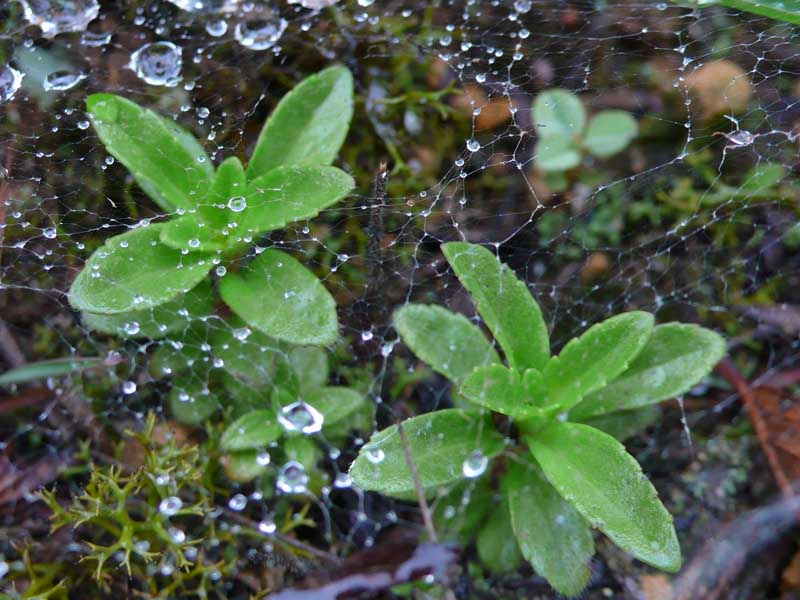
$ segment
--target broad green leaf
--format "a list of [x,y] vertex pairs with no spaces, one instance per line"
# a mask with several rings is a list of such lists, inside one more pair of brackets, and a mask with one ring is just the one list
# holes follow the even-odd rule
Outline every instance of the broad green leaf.
[[579,165],[581,161],[581,156],[580,149],[576,142],[564,137],[543,137],[538,140],[534,149],[534,160],[536,167],[546,172],[560,172],[569,170]]
[[515,570],[523,559],[511,525],[508,502],[502,500],[499,504],[495,505],[477,536],[476,545],[480,560],[495,573],[505,573]]
[[636,311],[617,315],[593,326],[581,336],[570,341],[557,357],[553,357],[542,372],[543,378],[542,383],[547,395],[547,404],[558,405],[565,410],[572,407],[588,394],[604,386],[627,368],[630,363],[639,353],[647,341],[653,328],[653,317],[648,313]]
[[291,367],[298,379],[303,390],[311,390],[322,387],[328,381],[329,373],[328,355],[324,349],[313,346],[302,346],[291,348],[286,356]]
[[287,437],[283,443],[284,451],[288,460],[293,460],[299,462],[308,471],[314,469],[320,457],[320,451],[310,437],[304,435],[296,434]]
[[282,98],[262,129],[247,170],[248,179],[254,179],[279,166],[322,165],[330,164],[338,153],[347,133],[353,112],[353,78],[348,69],[342,66],[333,66],[303,80],[290,92]]
[[253,449],[248,450],[243,450],[230,453],[224,460],[227,474],[229,478],[240,483],[249,482],[267,471],[268,466],[259,462],[259,457],[260,451]]
[[594,543],[589,524],[549,483],[537,467],[511,462],[502,483],[507,496],[512,527],[523,556],[559,593],[568,596],[578,596],[586,586],[591,574],[589,562],[594,553]]
[[364,395],[350,388],[339,386],[328,386],[305,392],[302,397],[305,402],[312,406],[324,416],[323,427],[325,428],[343,421],[366,402]]
[[554,424],[526,440],[534,456],[550,482],[566,500],[570,502],[587,521],[604,532],[614,543],[640,560],[662,570],[676,572],[681,566],[680,549],[671,516],[659,500],[656,490],[644,474],[635,458],[627,453],[623,445],[612,437],[587,425],[564,422]]
[[604,158],[609,157],[625,149],[638,134],[638,124],[630,113],[620,110],[606,110],[600,112],[591,119],[583,139],[583,144],[590,153],[597,157]]
[[437,498],[432,506],[432,515],[436,530],[443,541],[452,541],[466,547],[472,540],[476,532],[494,506],[494,494],[490,487],[489,477],[484,476],[477,479],[466,479],[458,482],[444,495]]
[[51,377],[59,377],[107,365],[107,359],[99,357],[71,357],[59,359],[47,360],[23,365],[0,374],[0,385],[6,385],[30,382]]
[[148,362],[148,370],[153,378],[159,379],[179,374],[185,371],[192,371],[197,370],[197,364],[204,364],[208,356],[208,352],[203,349],[208,337],[208,332],[205,322],[196,323],[191,327],[183,331],[178,332],[162,342],[151,356]]
[[204,279],[213,265],[211,256],[205,253],[191,252],[184,255],[160,242],[161,223],[145,226],[108,239],[103,246],[94,252],[74,281],[69,292],[69,302],[75,309],[86,312],[105,314],[119,314],[148,309],[161,305],[189,291]]
[[324,166],[280,166],[250,182],[247,187],[246,206],[238,215],[231,215],[232,221],[238,223],[237,231],[253,235],[282,228],[289,223],[317,216],[320,211],[334,204],[346,196],[354,188],[354,182],[351,176],[336,167]]
[[610,413],[578,420],[583,423],[607,433],[620,441],[624,441],[657,422],[661,414],[659,407],[652,405],[635,409]]
[[800,0],[720,0],[722,5],[794,24],[800,24]]
[[586,120],[586,112],[580,99],[574,94],[564,89],[552,89],[543,92],[537,96],[533,106],[533,119],[537,134],[540,138],[560,138],[569,139],[580,135],[583,131]]
[[292,256],[278,250],[270,249],[260,254],[238,273],[229,273],[220,282],[219,289],[221,297],[232,310],[250,326],[274,338],[302,345],[325,345],[333,343],[338,336],[338,324],[334,300],[317,277]]
[[179,208],[188,209],[194,207],[206,194],[213,171],[213,165],[203,149],[193,137],[174,123],[121,97],[110,94],[92,94],[87,100],[88,113],[96,131],[109,153],[126,166],[143,189],[163,210],[172,211]]
[[224,390],[219,394],[224,398],[226,414],[229,420],[237,419],[249,413],[271,406],[270,397],[271,389],[267,386],[256,387],[251,383],[228,373],[224,370],[214,373]]
[[480,329],[463,316],[434,305],[409,304],[394,312],[393,322],[403,341],[417,356],[434,370],[456,383],[460,383],[478,366],[500,362],[499,357],[489,341]]
[[224,324],[213,332],[210,343],[214,356],[223,361],[224,368],[227,372],[252,384],[259,386],[275,384],[277,364],[283,360],[283,349],[281,344],[258,331],[253,331],[238,319],[233,319],[228,323]]
[[521,419],[537,414],[539,410],[528,397],[519,372],[498,364],[493,364],[476,368],[464,381],[460,388],[460,393],[470,401],[493,411]]
[[220,447],[226,451],[233,451],[263,448],[280,437],[284,430],[277,420],[275,413],[271,410],[265,409],[251,412],[241,417],[228,426],[220,439]]
[[640,407],[675,397],[686,392],[707,375],[725,354],[726,344],[723,338],[710,330],[690,324],[670,323],[656,327],[644,347],[625,371],[607,385],[590,394],[570,412],[570,420],[583,420],[587,417]]
[[[403,422],[403,427],[423,488],[427,489],[447,484],[463,478],[463,463],[477,451],[490,459],[503,451],[504,439],[497,433],[489,416],[456,409],[445,409],[411,418]],[[350,469],[350,475],[354,484],[364,489],[381,492],[386,495],[407,495],[415,493],[415,486],[397,426],[394,425],[375,434],[362,448]]]
[[197,213],[183,215],[164,223],[160,236],[161,242],[173,249],[191,252],[204,252],[208,253],[217,252],[224,248],[229,241],[221,232],[208,226]]
[[511,368],[521,370],[532,367],[542,369],[550,356],[548,334],[540,309],[526,285],[518,279],[507,265],[501,263],[493,253],[481,246],[459,242],[453,242],[442,245],[443,253],[464,287],[469,291],[478,311],[504,352]]
[[205,378],[201,379],[196,375],[192,374],[174,381],[168,397],[171,412],[177,421],[191,425],[200,425],[214,414],[219,407],[219,400],[216,395],[210,392],[207,388]]
[[215,298],[211,285],[206,281],[201,283],[184,295],[154,308],[113,315],[107,315],[84,312],[82,316],[84,323],[93,330],[125,338],[138,338],[159,339],[187,328],[197,319],[214,313]]

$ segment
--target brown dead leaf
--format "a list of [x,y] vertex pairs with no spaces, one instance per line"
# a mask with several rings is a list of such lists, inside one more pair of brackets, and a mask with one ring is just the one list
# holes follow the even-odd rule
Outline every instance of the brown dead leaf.
[[705,119],[709,120],[724,114],[735,114],[745,110],[752,95],[752,85],[746,72],[737,64],[729,60],[716,60],[704,64],[686,77],[685,84],[690,94],[699,105],[701,116]]
[[55,480],[58,475],[59,469],[69,461],[65,456],[50,456],[25,463],[15,464],[6,455],[0,455],[0,505],[16,502]]
[[475,127],[477,131],[485,131],[497,129],[511,120],[511,102],[509,98],[504,96],[489,98],[480,86],[468,84],[461,93],[455,94],[451,99],[451,105],[462,111],[470,117],[475,109],[480,109],[480,113],[475,118]]
[[644,592],[646,600],[670,600],[672,596],[672,589],[670,580],[667,576],[660,574],[654,575],[645,575],[641,577],[641,587]]
[[789,564],[784,569],[781,577],[783,591],[796,590],[800,589],[800,552],[796,552]]

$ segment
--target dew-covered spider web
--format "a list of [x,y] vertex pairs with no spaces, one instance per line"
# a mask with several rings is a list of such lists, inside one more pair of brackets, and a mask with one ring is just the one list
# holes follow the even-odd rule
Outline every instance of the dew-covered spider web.
[[[750,509],[765,506],[777,497],[776,464],[789,482],[797,432],[791,427],[800,328],[798,130],[800,119],[800,32],[792,25],[716,6],[699,9],[657,2],[292,0],[106,1],[12,0],[0,4],[0,372],[41,360],[98,356],[104,364],[84,372],[0,388],[0,591],[20,595],[41,582],[27,566],[53,564],[51,587],[66,582],[52,597],[258,597],[297,583],[355,552],[371,551],[390,564],[394,548],[425,534],[419,505],[357,490],[346,475],[350,463],[371,433],[413,415],[452,405],[451,384],[410,354],[391,324],[392,311],[411,302],[439,304],[481,323],[475,308],[441,254],[440,243],[459,240],[483,244],[514,269],[540,302],[555,350],[594,323],[626,309],[654,312],[658,322],[687,321],[716,330],[728,339],[730,364],[757,401],[770,389],[770,411],[754,426],[733,380],[717,371],[683,398],[662,404],[660,418],[627,442],[674,515],[686,562],[706,560],[705,541]],[[300,80],[336,62],[349,67],[355,79],[356,113],[336,165],[354,176],[355,192],[316,217],[254,239],[242,262],[271,247],[290,253],[315,273],[336,300],[340,337],[320,355],[329,365],[310,369],[320,384],[349,386],[367,397],[366,410],[335,435],[311,433],[315,473],[295,473],[281,448],[267,449],[260,480],[234,482],[215,440],[231,420],[225,402],[204,425],[179,425],[175,415],[231,378],[251,410],[270,394],[239,374],[251,367],[272,378],[276,355],[295,362],[294,348],[252,334],[220,304],[199,320],[183,307],[154,321],[180,325],[180,333],[143,334],[153,323],[130,322],[116,335],[89,325],[68,303],[67,290],[89,256],[110,236],[169,219],[102,145],[86,114],[85,98],[95,92],[116,93],[179,123],[198,139],[216,166],[232,155],[247,161],[264,121],[280,98]],[[48,487],[64,507],[83,492],[93,468],[152,468],[124,446],[130,431],[143,431],[149,414],[180,443],[202,448],[210,481],[177,486],[182,471],[153,472],[164,498],[141,496],[134,501],[159,504],[170,537],[196,540],[183,567],[171,552],[135,555],[130,578],[116,553],[100,583],[91,578],[94,562],[79,563],[104,536],[80,527],[49,532],[49,510],[34,492]],[[589,116],[608,109],[627,111],[637,120],[638,134],[624,149],[609,157],[581,156],[578,166],[555,175],[541,168],[535,150],[539,135],[531,109],[538,94],[555,87],[577,94]],[[587,597],[656,598],[671,580],[635,562],[613,546],[599,541]],[[482,571],[468,539],[461,547],[451,591],[460,597],[557,597],[527,566],[505,574]],[[795,546],[777,524],[766,557],[713,571],[713,581],[735,581],[740,598],[764,597],[778,590]],[[433,508],[455,519],[469,499],[433,499]],[[204,513],[184,517],[178,511],[206,493]],[[176,579],[175,573],[199,564],[203,577]],[[210,274],[212,286],[227,274],[222,262]],[[773,444],[770,462],[757,435]]]

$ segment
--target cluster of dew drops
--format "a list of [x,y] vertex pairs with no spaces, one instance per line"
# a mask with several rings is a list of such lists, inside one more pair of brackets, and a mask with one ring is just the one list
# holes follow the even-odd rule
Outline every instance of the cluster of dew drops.
[[[17,0],[22,5],[24,16],[28,22],[39,27],[44,37],[51,38],[62,33],[81,33],[81,44],[90,47],[103,47],[111,42],[113,34],[87,31],[88,24],[99,16],[100,7],[97,0],[79,0],[68,2],[61,0]],[[128,66],[142,81],[153,86],[176,86],[182,81],[183,49],[172,41],[155,41],[143,45],[131,53]],[[241,0],[167,0],[182,10],[205,17],[205,29],[210,37],[219,38],[227,34],[229,29],[229,16],[233,13],[248,14],[255,10],[255,2]],[[278,44],[288,25],[287,21],[276,13],[271,16],[237,20],[233,30],[233,38],[248,50],[280,50]],[[287,432],[311,435],[321,432],[324,416],[313,407],[301,400],[283,408],[279,415],[279,422]],[[281,467],[276,482],[277,490],[287,494],[302,494],[307,492],[309,476],[300,462],[290,460]],[[11,100],[22,86],[25,74],[10,64],[0,65],[0,105]],[[87,76],[85,72],[57,71],[48,75],[42,85],[46,91],[68,90],[80,84]],[[477,478],[485,472],[489,459],[479,450],[475,450],[463,461],[462,472],[466,478]],[[159,511],[167,518],[180,516],[184,502],[176,495],[169,495],[160,502]],[[261,501],[261,493],[255,492],[248,497],[238,492],[228,500],[228,509],[238,512],[245,510],[249,501]],[[302,9],[317,11],[335,4],[340,0],[285,0],[289,4],[297,5]],[[365,452],[366,459],[377,465],[385,461],[384,451],[378,447],[366,447]],[[267,514],[257,527],[266,536],[276,531],[276,523]],[[533,4],[531,0],[515,0],[512,5],[517,16],[529,12]],[[347,473],[338,473],[333,485],[338,488],[350,487],[351,483]],[[230,199],[229,208],[235,212],[243,210],[246,205],[243,196]],[[178,544],[186,539],[186,534],[175,525],[167,530]],[[257,464],[264,466],[270,464],[270,453],[265,449],[256,456]],[[133,381],[125,381],[122,387],[123,394],[134,394],[138,388]],[[471,138],[467,143],[467,150],[473,154],[481,149],[481,143]],[[364,8],[372,6],[376,0],[357,0],[357,6]],[[8,572],[8,565],[0,560],[0,579]],[[169,476],[159,476],[157,484],[169,486]],[[143,25],[145,18],[140,10],[133,23]],[[45,237],[56,237],[55,228],[49,228]],[[208,108],[198,112],[202,119],[208,117]],[[82,120],[78,127],[85,129],[89,127],[88,122]],[[469,42],[462,42],[462,52],[469,50]],[[357,16],[357,20],[368,20],[365,12]],[[219,267],[218,275],[224,275],[224,267]],[[163,565],[162,571],[169,570],[171,565]],[[138,330],[138,324],[130,324],[131,328]],[[528,37],[524,29],[521,38]],[[190,547],[186,552],[197,551]]]

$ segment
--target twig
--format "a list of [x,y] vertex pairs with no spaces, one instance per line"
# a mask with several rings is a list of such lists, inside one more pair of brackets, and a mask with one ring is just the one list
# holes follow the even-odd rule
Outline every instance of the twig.
[[26,359],[24,355],[8,327],[4,320],[0,319],[0,353],[7,364],[12,368],[20,367],[26,363]]
[[401,422],[397,421],[398,432],[405,455],[406,461],[413,478],[417,498],[422,514],[424,524],[430,539],[433,543],[438,543],[438,537],[433,522],[430,509],[426,499],[419,475],[406,434]]
[[769,431],[755,400],[751,387],[734,365],[730,359],[725,358],[715,367],[719,374],[731,384],[739,395],[753,424],[758,439],[780,489],[786,498],[791,498],[794,494],[791,483],[781,467],[777,456],[770,442]]

